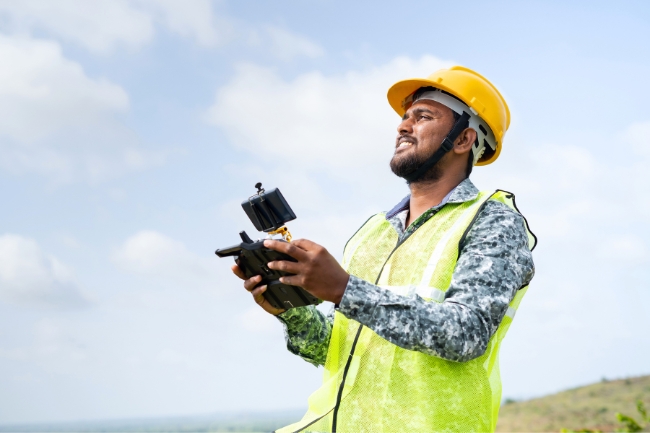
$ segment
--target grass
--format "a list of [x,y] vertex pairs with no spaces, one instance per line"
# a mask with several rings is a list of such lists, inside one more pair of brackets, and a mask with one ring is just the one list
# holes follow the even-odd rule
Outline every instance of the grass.
[[502,406],[497,427],[497,432],[559,432],[563,429],[578,431],[584,429],[607,431],[614,431],[622,428],[622,424],[618,421],[616,413],[621,413],[639,419],[636,404],[638,400],[644,401],[646,407],[650,405],[650,375],[610,381],[604,379],[601,382],[565,391],[544,397],[518,402],[506,400]]

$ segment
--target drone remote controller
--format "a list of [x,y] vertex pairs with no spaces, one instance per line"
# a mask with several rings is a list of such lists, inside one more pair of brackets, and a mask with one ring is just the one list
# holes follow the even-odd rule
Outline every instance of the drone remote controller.
[[[278,279],[291,273],[269,269],[267,264],[272,261],[296,261],[293,257],[264,247],[263,240],[253,241],[243,230],[240,234],[242,243],[223,249],[217,249],[215,253],[218,257],[234,257],[236,263],[248,279],[259,274],[263,279],[257,286],[268,285],[263,297],[276,309],[286,309],[317,304],[321,301],[302,288],[282,283]],[[257,229],[270,234],[281,234],[284,241],[291,241],[291,236],[284,224],[296,217],[281,193],[277,188],[267,192],[261,188],[261,183],[257,183],[258,193],[242,203],[242,207]]]

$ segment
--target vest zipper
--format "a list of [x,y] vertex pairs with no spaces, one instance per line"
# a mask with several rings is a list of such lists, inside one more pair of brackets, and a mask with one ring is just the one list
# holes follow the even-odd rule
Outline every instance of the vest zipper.
[[[333,410],[332,433],[336,433],[338,412],[340,405],[345,383],[358,340],[365,325],[360,324],[351,347],[348,359],[345,366],[341,383],[337,395],[337,399]],[[386,264],[393,254],[405,240],[409,238],[417,229],[402,239],[399,239],[396,245],[387,258],[382,266],[374,284],[377,285],[382,274]]]

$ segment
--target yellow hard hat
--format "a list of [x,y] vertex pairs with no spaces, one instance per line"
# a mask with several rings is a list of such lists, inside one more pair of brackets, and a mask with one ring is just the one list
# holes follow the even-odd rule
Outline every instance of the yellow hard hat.
[[396,83],[389,89],[387,95],[390,106],[402,117],[410,105],[412,94],[422,87],[433,87],[445,91],[458,98],[468,106],[474,115],[479,116],[489,127],[495,138],[495,148],[490,152],[486,151],[475,165],[487,165],[496,160],[500,154],[503,138],[510,124],[510,113],[506,101],[493,84],[476,72],[468,68],[460,66],[453,66],[448,69],[440,69],[426,78],[419,78],[403,80]]

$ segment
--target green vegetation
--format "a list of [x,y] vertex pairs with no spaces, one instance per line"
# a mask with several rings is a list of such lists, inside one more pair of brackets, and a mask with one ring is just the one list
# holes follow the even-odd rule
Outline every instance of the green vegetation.
[[[619,413],[615,414],[622,426],[616,430],[617,432],[630,433],[634,433],[646,431],[649,431],[650,427],[650,418],[643,402],[640,399],[637,403],[637,410],[640,416],[641,422],[639,422],[635,419],[629,416]],[[594,430],[586,429],[576,430],[562,429],[561,433],[602,433],[602,430]]]
[[633,432],[650,431],[650,421],[646,408],[650,403],[650,375],[640,377],[609,381],[604,379],[599,383],[573,389],[540,398],[519,402],[507,398],[502,406],[497,431],[502,432],[594,432],[610,432],[614,431]]
[[640,399],[637,403],[637,410],[640,416],[641,423],[637,422],[635,419],[621,413],[617,413],[617,417],[620,422],[625,425],[625,428],[619,431],[632,432],[650,431],[650,417],[644,404]]

